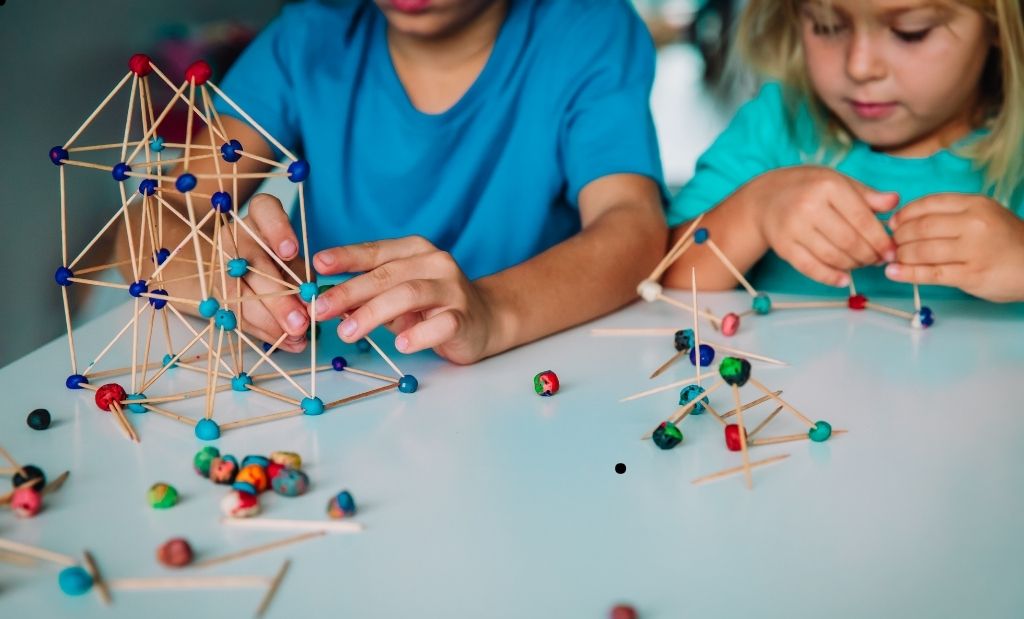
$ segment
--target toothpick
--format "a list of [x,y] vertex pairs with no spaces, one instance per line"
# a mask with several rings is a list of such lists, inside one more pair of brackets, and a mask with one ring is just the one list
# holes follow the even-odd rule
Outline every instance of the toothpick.
[[919,286],[917,282],[913,282],[913,292],[915,312],[920,312],[922,306],[921,301]]
[[894,316],[908,320],[913,319],[914,314],[893,308],[870,302],[865,303],[866,308],[871,309]]
[[125,416],[120,404],[116,402],[111,402],[112,411],[125,434],[130,440],[137,443],[140,442],[138,437],[129,421]]
[[214,558],[208,559],[194,563],[189,567],[193,569],[205,568],[240,559],[288,545],[300,542],[317,537],[321,537],[327,534],[324,530],[317,530],[296,535],[234,552]]
[[292,161],[298,161],[297,157],[287,149],[248,114],[243,110],[217,86],[210,80],[205,83],[219,96],[240,115],[265,138]]
[[[765,438],[756,440],[751,442],[751,445],[764,445],[777,444],[797,441],[810,440],[809,435],[805,433],[801,434],[795,434],[772,437]],[[847,430],[833,430],[832,436],[845,433]]]
[[101,102],[97,108],[93,111],[82,125],[78,129],[67,141],[62,148],[68,149],[104,108],[109,102],[123,87],[134,74],[132,71],[129,71]]
[[[667,296],[660,292],[656,298],[689,313],[695,311],[694,308],[687,304]],[[721,319],[708,312],[699,309],[698,313],[711,322],[718,325],[721,325]]]
[[12,552],[65,566],[73,566],[78,563],[73,557],[55,552],[42,548],[28,545],[0,537],[0,548]]
[[706,214],[704,212],[694,220],[683,234],[676,242],[672,248],[663,258],[660,262],[647,278],[648,280],[657,281],[663,274],[678,258],[685,250],[681,249],[688,239],[690,239],[694,231],[699,225]]
[[[778,413],[782,411],[784,407],[780,405],[770,414],[752,431],[747,434],[748,440],[750,440],[778,415]],[[767,399],[771,399],[768,395],[763,397]],[[780,392],[776,392],[777,396]]]
[[751,377],[747,380],[750,383],[767,395],[767,394],[771,394],[772,399],[786,408],[811,428],[816,427],[816,424],[787,402],[782,399],[778,396],[773,394],[770,390],[757,380]]
[[716,349],[763,362],[781,366],[788,366],[789,364],[783,361],[769,357],[745,351],[726,345],[718,343],[706,342],[707,344],[712,346]]
[[739,436],[743,462],[743,470],[748,490],[752,489],[752,477],[750,467],[749,455],[746,437],[746,428],[744,424],[742,410],[742,405],[739,393],[739,387],[733,383],[732,390],[736,406],[738,422]]
[[765,466],[779,462],[789,457],[789,454],[782,454],[759,461],[751,462],[746,466],[733,467],[692,480],[692,484],[697,485],[714,481],[756,468]]
[[846,308],[849,304],[845,301],[841,301],[831,302],[823,301],[821,302],[792,302],[772,303],[772,309],[807,309],[830,308]]
[[696,382],[696,378],[689,378],[643,391],[626,397],[619,400],[620,403],[622,403],[634,400],[665,391],[691,384]]
[[93,583],[98,594],[103,604],[109,606],[111,603],[111,597],[108,587],[101,574],[95,562],[93,557],[89,551],[85,549],[83,556],[86,569],[93,579]]
[[24,469],[10,454],[6,449],[0,446],[0,456],[1,456],[10,463],[13,468],[23,476],[28,476]]
[[327,520],[323,521],[305,520],[272,519],[255,517],[253,518],[222,518],[221,523],[227,526],[249,529],[289,530],[321,531],[325,533],[355,533],[362,532],[365,527],[360,523],[347,520]]
[[281,583],[290,566],[290,560],[285,560],[281,567],[273,579],[256,612],[255,617],[262,617],[269,606]]
[[751,297],[756,297],[758,293],[750,283],[725,254],[722,252],[713,239],[707,238],[706,243],[720,261],[749,293]]
[[[742,406],[743,410],[748,410],[761,404],[771,399],[771,395],[764,395]],[[736,410],[732,410],[722,415],[722,419],[726,419],[736,414]],[[782,394],[781,390],[773,392],[776,396]],[[750,435],[748,432],[748,439]]]
[[654,379],[666,370],[681,357],[689,352],[688,348],[676,352],[676,353],[660,366],[649,376],[649,379]]
[[699,331],[699,322],[697,318],[697,306],[698,308],[695,268],[691,267],[691,287],[693,316],[694,338],[694,345],[696,381],[697,386],[701,387],[701,349]]
[[257,588],[269,585],[269,578],[257,576],[223,576],[219,577],[206,575],[201,577],[166,577],[144,578],[126,578],[111,580],[107,583],[111,589],[124,591],[137,590],[172,589],[217,589],[240,588]]

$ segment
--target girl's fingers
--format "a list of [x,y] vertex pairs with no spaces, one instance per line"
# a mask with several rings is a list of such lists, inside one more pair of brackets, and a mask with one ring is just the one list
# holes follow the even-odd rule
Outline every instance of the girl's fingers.
[[956,262],[957,257],[963,254],[959,241],[951,239],[929,239],[899,245],[896,262],[902,265],[924,265],[947,264]]
[[962,263],[917,265],[910,265],[899,263],[890,263],[885,270],[886,276],[893,281],[911,283],[953,286],[961,287],[967,280],[966,266]]
[[854,258],[849,255],[834,243],[831,237],[825,233],[818,230],[814,230],[804,235],[801,244],[813,253],[816,258],[830,267],[839,271],[849,271],[862,265]]
[[903,224],[896,228],[894,232],[894,238],[899,245],[932,239],[955,239],[961,236],[964,226],[964,217],[958,214],[943,214],[929,214],[905,220]]
[[338,329],[339,337],[346,342],[353,342],[363,337],[379,326],[411,312],[444,306],[451,295],[445,293],[446,288],[441,281],[430,279],[415,279],[403,282],[376,296],[360,307],[341,322]]
[[436,247],[422,236],[411,236],[402,238],[378,241],[327,249],[317,253],[314,257],[313,265],[320,274],[335,274],[355,272],[367,272],[390,262],[436,251]]
[[[886,231],[884,225],[877,219],[875,211],[864,194],[867,188],[859,189],[851,185],[848,191],[836,195],[830,202],[844,225],[845,230],[840,230],[834,222],[828,235],[831,240],[851,256],[858,260],[860,266],[875,264],[887,259],[891,260],[895,249],[893,240]],[[873,192],[875,201],[884,201],[884,196],[891,196],[894,207],[898,197],[894,194],[880,194]]]
[[465,320],[462,314],[455,310],[450,309],[441,312],[423,321],[400,333],[396,340],[396,348],[403,353],[411,353],[441,346],[456,337],[461,330]]
[[[281,336],[282,330],[263,303],[258,300],[243,302],[243,307],[239,321],[240,327],[248,334],[263,341],[273,343]],[[291,352],[301,352],[305,347],[304,341],[297,343],[286,338],[278,348]],[[252,291],[243,283],[243,295],[252,295]]]
[[[286,289],[283,285],[251,270],[243,277],[255,295],[273,295],[282,294],[282,296],[270,296],[259,299],[282,331],[287,332],[290,337],[284,341],[292,348],[298,347],[300,351],[305,345],[305,337],[309,324],[308,310],[295,294],[283,295]],[[258,251],[250,252],[249,261],[254,269],[282,280],[279,270],[270,258]]]
[[908,204],[894,214],[889,223],[890,227],[895,231],[902,227],[910,221],[927,215],[963,213],[967,207],[967,202],[962,194],[934,194],[919,199]]
[[299,255],[299,246],[287,215],[278,199],[270,194],[258,194],[250,200],[248,215],[246,221],[254,225],[257,231],[268,246],[276,252],[279,258],[286,262],[291,261]]
[[846,287],[849,283],[849,275],[844,271],[831,267],[816,257],[812,251],[803,245],[794,243],[788,247],[784,253],[780,252],[780,256],[786,260],[796,269],[808,277],[823,284],[838,287]]

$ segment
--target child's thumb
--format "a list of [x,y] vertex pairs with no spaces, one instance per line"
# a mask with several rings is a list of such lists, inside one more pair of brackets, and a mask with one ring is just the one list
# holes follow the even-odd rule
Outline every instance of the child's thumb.
[[868,188],[864,188],[862,194],[868,205],[876,212],[887,212],[893,209],[899,204],[900,198],[899,194],[895,192],[881,192]]

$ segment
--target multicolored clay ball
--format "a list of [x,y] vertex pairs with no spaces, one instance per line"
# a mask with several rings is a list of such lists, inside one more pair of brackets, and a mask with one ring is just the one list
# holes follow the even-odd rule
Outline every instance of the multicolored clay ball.
[[269,487],[269,479],[266,469],[258,464],[250,464],[247,466],[243,466],[236,476],[232,487],[237,490],[254,494],[258,494],[264,492]]
[[[737,452],[742,450],[742,448],[739,431],[739,426],[736,424],[728,424],[725,428],[725,440],[727,448],[731,451]],[[746,431],[744,427],[744,436],[746,435]]]
[[38,467],[30,464],[22,466],[20,470],[14,473],[12,480],[12,487],[18,488],[27,483],[32,482],[30,487],[35,490],[42,491],[46,484],[46,477],[44,472]]
[[17,488],[10,497],[10,506],[15,515],[20,518],[31,518],[38,514],[42,507],[42,498],[41,493],[31,487]]
[[258,497],[254,494],[238,491],[231,491],[221,502],[221,510],[224,515],[229,517],[238,518],[251,517],[260,514],[260,506]]
[[553,395],[558,392],[560,385],[557,375],[552,370],[547,370],[535,375],[533,382],[535,391],[538,395],[548,397]]
[[710,404],[707,397],[701,398],[701,395],[705,393],[705,389],[701,386],[692,384],[684,387],[680,392],[679,405],[685,406],[694,400],[700,398],[700,401],[693,407],[691,414],[698,415],[703,414],[706,410],[705,405]]
[[657,446],[664,450],[672,449],[683,441],[683,434],[676,425],[668,421],[664,421],[655,430],[652,435],[652,439]]
[[58,580],[59,587],[65,594],[73,596],[81,595],[89,591],[93,585],[93,578],[85,569],[80,566],[71,566],[63,570],[59,573]]
[[215,483],[220,484],[232,484],[235,480],[239,467],[238,463],[234,456],[228,455],[215,458],[211,461],[209,469],[209,479]]
[[172,486],[165,483],[155,483],[150,488],[147,495],[150,506],[156,509],[165,509],[175,506],[178,500],[178,491]]
[[168,567],[179,568],[189,565],[193,559],[193,551],[188,541],[183,538],[172,538],[160,545],[156,551],[156,557],[159,563]]
[[[715,356],[715,352],[713,348],[706,344],[700,344],[700,363],[701,367],[709,367],[713,361]],[[691,364],[696,365],[697,361],[696,358],[696,349],[691,347],[689,357]]]
[[205,478],[209,478],[210,469],[213,459],[219,457],[220,453],[218,448],[211,446],[204,446],[195,455],[193,459],[193,465],[196,472],[201,476]]
[[270,459],[272,462],[277,463],[289,468],[297,469],[301,469],[302,461],[301,457],[298,453],[283,451],[275,451],[270,454]]
[[733,336],[738,330],[740,326],[740,317],[734,313],[727,313],[721,320],[721,332],[726,336]]
[[283,468],[277,476],[272,480],[272,487],[275,493],[285,496],[293,497],[305,494],[309,486],[309,480],[307,475],[301,470]]
[[45,430],[51,425],[51,415],[49,411],[45,409],[34,409],[27,417],[26,422],[29,427],[35,430]]
[[340,519],[353,516],[356,512],[356,505],[352,496],[347,490],[343,490],[335,496],[330,499],[327,506],[327,513],[330,518],[336,519]]
[[680,351],[689,350],[693,348],[695,341],[694,333],[692,329],[685,329],[677,331],[674,335],[674,346],[676,351]]
[[751,364],[745,359],[734,357],[726,357],[721,362],[719,366],[719,373],[723,380],[729,385],[740,387],[744,386],[749,379],[751,371]]

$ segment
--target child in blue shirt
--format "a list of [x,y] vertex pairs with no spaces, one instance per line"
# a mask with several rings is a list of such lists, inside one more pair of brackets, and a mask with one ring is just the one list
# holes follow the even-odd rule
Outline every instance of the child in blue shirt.
[[[1024,300],[1024,154],[1024,32],[1019,1],[893,3],[886,0],[752,0],[745,9],[738,37],[743,53],[755,68],[776,81],[767,83],[698,162],[695,176],[671,205],[669,222],[679,236],[685,228],[681,224],[710,209],[703,223],[741,272],[752,268],[756,287],[769,291],[824,293],[849,284],[851,270],[871,266],[855,273],[858,289],[879,294],[909,294],[908,282],[947,286],[926,291],[931,296],[954,288],[993,301]],[[689,288],[690,266],[697,266],[702,289],[735,287],[735,280],[706,248],[696,247],[668,273],[666,284]]]
[[[382,324],[396,333],[396,349],[408,353],[429,348],[455,363],[469,363],[598,316],[630,301],[635,280],[658,261],[666,242],[660,160],[648,102],[654,71],[654,50],[647,31],[627,0],[348,0],[331,5],[312,2],[288,5],[243,53],[221,84],[225,92],[288,150],[296,150],[312,164],[304,199],[314,269],[325,275],[361,273],[317,298],[317,320],[349,314],[338,330],[343,341],[354,342]],[[287,332],[282,348],[295,352],[305,348],[310,309],[292,295],[248,303],[244,310],[249,330],[271,343]],[[300,242],[277,199],[258,195],[251,200],[248,220],[284,262],[299,259]],[[281,153],[221,100],[217,102],[228,135],[240,141],[245,151],[268,160]],[[275,264],[240,237],[241,251],[257,270],[279,274]],[[266,296],[278,288],[263,277],[246,279],[251,292]],[[239,161],[239,173],[267,171],[267,165],[248,156]],[[235,202],[242,203],[255,189],[255,182],[242,181]],[[210,172],[213,164],[196,161],[191,173]]]

